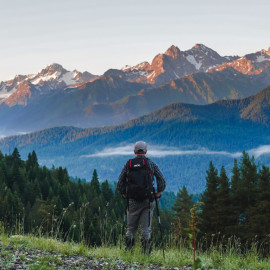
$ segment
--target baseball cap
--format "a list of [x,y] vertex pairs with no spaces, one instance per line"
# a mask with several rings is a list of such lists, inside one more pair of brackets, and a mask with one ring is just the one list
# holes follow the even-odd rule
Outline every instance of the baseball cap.
[[143,141],[139,141],[135,143],[134,148],[134,152],[140,154],[146,153],[147,151],[147,144]]

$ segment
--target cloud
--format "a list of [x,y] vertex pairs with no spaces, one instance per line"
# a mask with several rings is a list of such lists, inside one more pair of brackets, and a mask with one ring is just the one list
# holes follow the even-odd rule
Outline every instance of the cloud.
[[[238,158],[242,156],[242,152],[215,151],[210,150],[203,148],[192,150],[182,150],[178,148],[165,146],[148,145],[148,149],[147,156],[158,157],[174,156],[193,155],[206,155],[227,156],[233,158]],[[130,145],[114,147],[115,148],[106,148],[99,152],[93,154],[80,156],[82,157],[87,158],[99,157],[104,158],[102,157],[121,156],[129,156],[133,155],[133,149],[134,145],[130,143]],[[250,155],[256,158],[261,157],[259,156],[270,154],[270,145],[264,145],[256,148],[245,151]]]
[[248,153],[256,158],[262,156],[260,155],[265,155],[270,154],[270,145],[262,145],[264,146],[260,146],[257,148],[252,149],[246,152],[248,152]]
[[[233,158],[237,158],[241,156],[242,154],[241,152],[229,153],[231,152],[223,151],[211,151],[205,148],[198,149],[194,150],[182,150],[178,148],[163,146],[148,145],[148,149],[149,149],[147,153],[148,156],[157,157],[176,156],[191,155],[218,155],[229,156]],[[130,145],[122,146],[111,148],[106,148],[103,150],[99,152],[93,154],[87,155],[83,155],[82,157],[90,158],[95,157],[99,157],[122,156],[128,156],[133,155],[133,144]]]

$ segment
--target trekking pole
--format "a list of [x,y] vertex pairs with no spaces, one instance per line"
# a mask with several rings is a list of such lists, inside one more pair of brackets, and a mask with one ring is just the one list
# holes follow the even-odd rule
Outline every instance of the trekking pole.
[[160,214],[159,210],[158,203],[156,196],[155,189],[154,192],[154,196],[156,204],[157,213],[159,226],[160,230],[161,238],[163,253],[163,257],[165,261],[165,255],[164,244],[162,231],[162,227],[161,223]]
[[127,224],[127,213],[128,201],[125,209],[123,222],[122,227],[121,234],[122,238],[121,236],[120,247],[120,251],[122,247],[122,243],[124,235],[124,229]]

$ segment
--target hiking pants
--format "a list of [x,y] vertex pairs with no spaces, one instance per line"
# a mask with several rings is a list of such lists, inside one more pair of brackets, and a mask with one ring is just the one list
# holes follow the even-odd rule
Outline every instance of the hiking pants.
[[126,237],[129,239],[135,239],[136,232],[140,221],[142,228],[142,239],[149,240],[151,236],[151,228],[153,213],[154,208],[155,204],[155,201],[151,202],[150,203],[150,217],[149,214],[149,201],[148,199],[144,201],[140,202],[130,199],[129,201],[129,205],[127,213],[127,228]]

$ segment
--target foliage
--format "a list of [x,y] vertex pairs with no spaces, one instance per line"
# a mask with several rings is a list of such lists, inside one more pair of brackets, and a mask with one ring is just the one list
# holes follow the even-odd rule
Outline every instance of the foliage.
[[[244,151],[239,165],[235,159],[231,180],[227,176],[224,168],[222,166],[219,177],[217,170],[211,162],[207,174],[207,186],[202,196],[202,210],[200,224],[201,237],[205,237],[206,246],[210,245],[220,237],[225,241],[230,237],[234,235],[240,239],[242,243],[246,243],[250,248],[250,243],[256,239],[257,243],[262,244],[267,238],[270,233],[269,221],[270,191],[270,175],[269,168],[264,165],[260,168],[256,165],[253,157],[251,157]],[[264,253],[270,252],[268,247],[268,251],[264,250]]]
[[0,162],[0,220],[5,226],[6,230],[10,232],[31,233],[45,233],[53,237],[61,239],[68,239],[76,241],[83,241],[92,245],[99,245],[109,239],[115,242],[117,241],[119,226],[124,208],[124,203],[117,193],[112,192],[107,180],[100,184],[98,178],[97,171],[94,170],[90,183],[82,182],[78,178],[76,182],[70,180],[67,170],[61,167],[49,169],[39,166],[37,157],[35,152],[30,153],[26,161],[21,160],[19,153],[16,147],[11,155],[1,155]]
[[174,221],[173,219],[174,225],[174,231],[176,238],[176,240],[179,244],[180,240],[180,237],[187,237],[187,234],[184,229],[188,227],[189,227],[190,217],[190,208],[191,210],[193,204],[192,201],[192,195],[189,195],[185,186],[183,186],[183,188],[178,191],[176,199],[172,207],[172,209],[174,212]]

